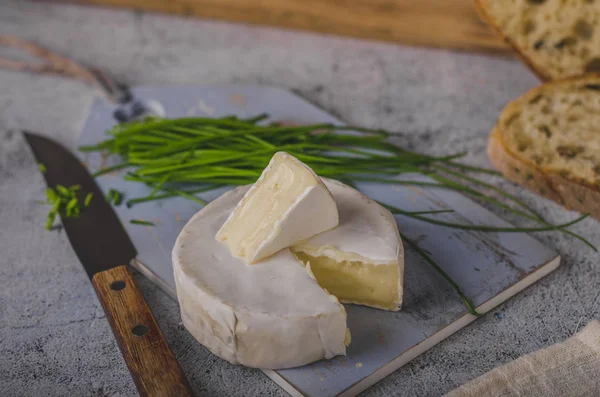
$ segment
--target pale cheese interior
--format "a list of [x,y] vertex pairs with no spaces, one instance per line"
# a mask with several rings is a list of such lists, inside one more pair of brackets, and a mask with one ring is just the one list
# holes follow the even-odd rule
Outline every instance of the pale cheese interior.
[[320,286],[338,298],[341,302],[361,304],[389,310],[397,309],[399,302],[399,269],[397,264],[370,264],[359,261],[337,260],[324,256],[315,256],[302,252],[295,252],[297,258],[306,264],[310,263],[310,269]]
[[275,154],[271,167],[256,184],[257,185],[252,193],[244,197],[241,205],[237,207],[232,217],[217,234],[217,239],[224,242],[229,248],[232,254],[242,258],[248,263],[260,247],[261,243],[274,231],[276,223],[305,190],[321,182],[311,172],[300,163],[284,155]]

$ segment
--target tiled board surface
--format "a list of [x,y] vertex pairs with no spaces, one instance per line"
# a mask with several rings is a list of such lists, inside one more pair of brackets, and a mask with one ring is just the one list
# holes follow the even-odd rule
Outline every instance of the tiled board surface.
[[[451,286],[412,250],[406,248],[404,306],[402,311],[394,313],[347,304],[349,327],[352,333],[352,342],[345,357],[340,357],[299,368],[277,371],[278,377],[306,396],[336,396],[368,377],[410,349],[421,344],[466,315],[467,311]],[[458,284],[477,307],[547,265],[557,254],[529,236],[520,234],[483,233],[444,228],[398,215],[397,220],[402,232],[419,243]],[[137,87],[133,91],[135,97],[153,106],[167,117],[237,115],[241,118],[267,112],[273,119],[300,123],[341,122],[318,108],[287,91],[275,88],[250,85],[203,85],[199,86],[151,86]],[[169,287],[174,288],[171,264],[171,249],[179,232],[187,220],[202,207],[198,204],[179,197],[167,200],[144,203],[128,209],[124,205],[115,208],[139,253],[137,259]],[[508,224],[467,198],[450,191],[368,183],[361,183],[359,189],[372,198],[406,210],[453,209],[453,213],[435,215],[437,219],[467,223],[504,226]],[[115,106],[99,100],[93,105],[80,140],[81,145],[94,144],[106,137],[105,131],[116,123],[113,115]],[[150,190],[140,184],[123,180],[121,171],[97,178],[99,185],[106,192],[111,188],[124,192],[126,198],[146,196]],[[103,159],[97,152],[80,155],[93,171],[119,159]],[[145,219],[156,223],[156,227],[131,225],[129,219]],[[199,195],[210,201],[224,192],[225,188]],[[401,179],[424,177],[417,175],[405,176]]]

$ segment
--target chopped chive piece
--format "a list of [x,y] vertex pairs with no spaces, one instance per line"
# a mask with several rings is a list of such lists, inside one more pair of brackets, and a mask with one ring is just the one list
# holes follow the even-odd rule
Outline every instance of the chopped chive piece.
[[78,201],[76,197],[73,197],[68,203],[66,206],[67,216],[70,216],[70,212],[71,214],[73,210],[78,204]]
[[116,206],[118,206],[122,203],[123,197],[122,193],[116,190],[111,188],[108,192],[106,196],[106,201]]
[[122,202],[123,198],[123,196],[120,192],[116,191],[115,192],[113,199],[113,203],[115,206],[119,206]]
[[88,193],[85,197],[84,202],[84,206],[87,207],[90,205],[93,195],[92,193]]
[[55,188],[56,188],[57,192],[61,194],[62,196],[67,197],[71,194],[70,193],[69,189],[68,189],[62,185],[58,184]]
[[51,230],[54,223],[54,222],[57,212],[53,210],[51,210],[48,215],[47,218],[46,226],[46,230]]
[[38,167],[39,169],[42,173],[46,173],[47,171],[46,166],[42,163],[38,163]]
[[155,224],[151,222],[143,220],[133,219],[129,221],[131,224],[140,225],[151,226],[155,226]]
[[53,203],[60,199],[59,198],[55,191],[51,188],[47,188],[46,191],[46,195],[49,201],[52,203]]

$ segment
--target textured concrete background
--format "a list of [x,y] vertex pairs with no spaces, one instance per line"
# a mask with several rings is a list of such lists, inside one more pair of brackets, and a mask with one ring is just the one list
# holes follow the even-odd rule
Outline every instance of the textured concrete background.
[[[537,84],[537,79],[518,62],[507,59],[455,53],[205,21],[111,10],[4,0],[0,4],[0,34],[15,34],[94,66],[112,71],[118,78],[130,84],[228,82],[264,83],[289,88],[348,122],[400,131],[398,143],[431,154],[469,150],[468,162],[489,167],[485,153],[486,137],[504,103]],[[34,202],[43,197],[44,183],[20,134],[11,130],[29,129],[53,136],[73,148],[95,92],[83,84],[63,79],[0,70],[0,396],[134,396],[135,389],[92,289],[64,234],[44,231],[46,210]],[[367,390],[364,396],[438,396],[500,364],[568,337],[593,318],[600,318],[598,255],[578,242],[558,234],[538,234],[543,243],[556,247],[564,259],[559,270]],[[178,306],[143,277],[136,277],[174,351],[195,389],[210,396],[286,395],[258,370],[232,366],[204,350],[179,324]],[[576,215],[507,183],[495,180],[559,223]],[[597,221],[587,220],[573,228],[600,246],[600,227]]]

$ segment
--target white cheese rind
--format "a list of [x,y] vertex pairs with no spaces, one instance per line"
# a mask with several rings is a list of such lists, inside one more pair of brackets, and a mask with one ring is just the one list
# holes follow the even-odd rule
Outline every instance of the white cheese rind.
[[339,216],[339,223],[337,227],[319,234],[293,247],[298,250],[317,256],[323,255],[340,260],[358,260],[375,264],[389,264],[403,262],[404,253],[396,222],[392,214],[386,209],[373,200],[356,190],[336,180],[322,178],[331,192],[337,205]]
[[[292,245],[338,225],[338,211],[332,195],[318,176],[306,165],[296,158],[284,152],[277,152],[254,185],[250,188],[229,216],[216,235],[216,239],[227,244],[234,255],[239,256],[249,263],[254,263]],[[281,213],[274,212],[277,202],[289,204]],[[262,240],[253,233],[261,233],[260,229],[267,233]],[[254,222],[248,222],[245,216],[254,216]],[[274,200],[273,205],[264,205],[272,199]],[[266,214],[274,215],[276,219],[269,219]]]
[[177,293],[184,325],[194,337],[215,354],[233,363],[254,367],[276,369],[295,367],[319,360],[345,354],[346,313],[339,301],[322,289],[301,264],[285,249],[255,265],[248,265],[238,258],[231,256],[227,247],[213,238],[231,211],[250,187],[245,186],[226,193],[205,207],[188,222],[178,237],[172,254]]

